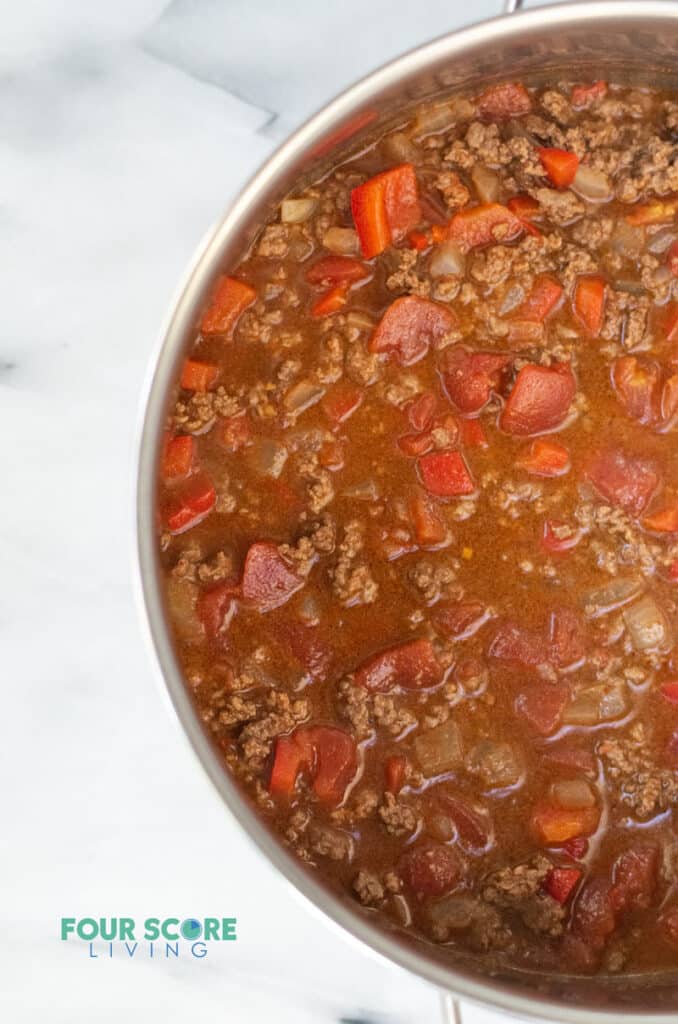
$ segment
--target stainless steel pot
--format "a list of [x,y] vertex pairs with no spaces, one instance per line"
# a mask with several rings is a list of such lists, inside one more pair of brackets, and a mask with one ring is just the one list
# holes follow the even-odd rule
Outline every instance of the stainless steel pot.
[[[675,1021],[678,1008],[678,978],[647,977],[607,983],[571,978],[548,979],[504,972],[492,975],[471,960],[454,961],[433,946],[406,938],[330,890],[275,838],[218,760],[184,687],[163,608],[156,539],[156,476],[160,441],[179,368],[213,279],[221,269],[235,265],[258,227],[293,184],[314,178],[340,155],[359,148],[364,137],[397,120],[403,109],[435,96],[509,78],[538,82],[560,77],[588,79],[605,78],[654,86],[678,88],[678,3],[659,0],[608,0],[549,7],[502,17],[449,34],[396,59],[347,90],[300,128],[261,168],[198,251],[180,289],[164,329],[148,383],[138,460],[137,523],[141,589],[151,639],[174,709],[202,765],[241,826],[286,879],[334,921],[377,952],[451,993],[514,1014],[571,1022]],[[520,6],[520,0],[506,0],[507,14]]]

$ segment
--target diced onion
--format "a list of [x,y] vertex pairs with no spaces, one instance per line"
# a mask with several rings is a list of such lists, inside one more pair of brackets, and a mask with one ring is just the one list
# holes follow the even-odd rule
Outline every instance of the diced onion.
[[614,285],[616,291],[622,291],[635,296],[643,295],[647,290],[641,281],[629,278],[621,278],[615,280]]
[[592,726],[604,721],[611,721],[622,717],[626,714],[628,707],[625,691],[621,685],[615,684],[611,686],[600,685],[587,688],[579,691],[563,713],[563,722],[568,725],[583,726]]
[[427,832],[434,838],[446,843],[455,837],[456,833],[456,826],[450,817],[441,813],[433,815],[427,819],[426,826]]
[[614,251],[623,256],[630,259],[634,259],[638,256],[642,249],[644,239],[642,230],[639,228],[630,224],[625,219],[620,219],[617,223],[611,237],[611,246]]
[[643,652],[652,650],[661,651],[666,651],[670,645],[670,628],[665,614],[652,596],[645,595],[623,610],[623,617],[633,645],[637,652]]
[[403,132],[397,132],[386,137],[384,141],[384,146],[389,156],[397,162],[400,163],[412,162],[416,160],[418,155],[418,149],[408,135]]
[[504,297],[499,310],[499,315],[502,316],[506,315],[518,307],[525,300],[525,292],[522,286],[515,284],[509,288]]
[[283,404],[288,412],[299,413],[318,402],[322,397],[324,393],[324,388],[308,380],[302,380],[293,385],[286,393],[283,400]]
[[196,611],[199,588],[187,580],[170,577],[165,588],[169,617],[178,637],[188,643],[197,643],[203,639],[203,630]]
[[523,772],[513,747],[507,743],[500,743],[490,740],[484,740],[477,744],[470,753],[468,761],[469,771],[479,775],[486,788],[501,788],[515,784]]
[[452,275],[462,276],[465,271],[465,258],[459,247],[452,241],[445,241],[436,247],[430,259],[429,270],[432,277],[440,277]]
[[306,625],[315,625],[319,622],[321,613],[317,598],[310,593],[305,593],[301,600],[299,610],[299,615]]
[[619,577],[602,586],[589,591],[585,594],[583,602],[585,614],[589,617],[594,618],[604,615],[624,605],[639,594],[643,585],[641,579]]
[[342,255],[356,255],[359,251],[359,239],[356,231],[350,228],[344,228],[335,226],[329,228],[325,233],[322,240],[323,246],[332,252]]
[[501,181],[497,173],[482,164],[475,164],[471,172],[471,179],[480,199],[484,203],[494,202],[498,199],[501,189]]
[[463,748],[461,734],[458,726],[452,719],[417,737],[414,742],[415,750],[421,766],[426,776],[432,777],[460,766],[463,759]]
[[420,110],[416,118],[415,131],[417,135],[426,135],[441,132],[456,123],[472,119],[475,115],[475,107],[468,99],[461,97],[456,97],[444,103],[426,107]]
[[552,794],[555,801],[562,809],[573,810],[594,806],[596,802],[595,796],[589,784],[583,779],[560,780],[552,785]]
[[429,906],[428,913],[431,922],[435,927],[446,930],[445,932],[462,930],[468,928],[474,920],[477,908],[477,902],[472,897],[463,895],[452,895],[436,901]]
[[368,502],[377,500],[379,497],[379,490],[375,480],[367,480],[350,486],[341,492],[343,496],[349,498]]
[[611,198],[611,189],[608,177],[603,173],[581,163],[578,168],[571,186],[574,191],[590,201],[602,201]]
[[249,452],[249,460],[255,472],[263,476],[269,476],[276,479],[281,475],[288,456],[288,452],[285,446],[271,439],[259,439],[251,448]]
[[318,204],[318,200],[314,198],[300,198],[296,199],[285,199],[281,204],[281,222],[286,223],[295,224],[304,222],[308,220],[316,209]]
[[668,250],[668,249],[678,237],[674,226],[662,228],[655,233],[649,236],[646,246],[647,250],[655,255],[662,254]]

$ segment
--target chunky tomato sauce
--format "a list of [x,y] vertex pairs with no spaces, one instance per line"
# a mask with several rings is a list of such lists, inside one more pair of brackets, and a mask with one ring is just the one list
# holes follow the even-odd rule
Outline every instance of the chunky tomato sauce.
[[167,605],[188,687],[218,750],[271,825],[298,856],[365,906],[451,951],[469,950],[493,963],[572,973],[617,973],[674,967],[678,956],[678,899],[673,808],[678,800],[678,301],[678,104],[668,96],[595,82],[534,91],[514,82],[431,106],[311,187],[286,199],[239,266],[227,268],[216,284],[182,373],[162,452],[160,494]]

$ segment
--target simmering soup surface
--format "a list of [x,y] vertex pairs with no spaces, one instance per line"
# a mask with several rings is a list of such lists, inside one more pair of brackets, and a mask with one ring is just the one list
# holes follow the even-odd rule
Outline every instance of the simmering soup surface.
[[284,201],[243,262],[218,279],[185,364],[161,459],[161,545],[168,609],[187,685],[224,760],[286,845],[363,905],[436,943],[485,955],[489,963],[578,973],[662,970],[678,963],[677,843],[672,815],[678,794],[678,102],[666,95],[597,82],[534,90],[512,82],[431,106],[314,185]]

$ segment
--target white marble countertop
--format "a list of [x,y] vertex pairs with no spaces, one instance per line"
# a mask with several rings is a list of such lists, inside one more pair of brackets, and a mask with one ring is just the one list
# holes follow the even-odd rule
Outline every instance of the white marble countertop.
[[[4,671],[2,880],[5,927],[0,938],[0,1019],[13,1022],[178,1021],[186,1018],[302,1024],[330,1021],[406,1024],[441,1020],[438,992],[372,956],[315,916],[259,857],[225,812],[166,711],[143,641],[132,591],[131,488],[133,443],[144,372],[171,294],[194,247],[244,181],[286,132],[343,85],[406,48],[473,18],[496,14],[500,0],[478,0],[471,11],[461,0],[425,0],[417,6],[385,0],[347,0],[333,5],[294,0],[117,0],[113,5],[76,0],[30,0],[5,6],[0,46],[0,249],[3,274],[0,346],[3,583],[0,616]],[[59,940],[61,917],[238,916],[239,942],[218,946],[207,958],[89,957],[87,944]],[[466,1007],[465,1021],[486,1024],[491,1015]]]

